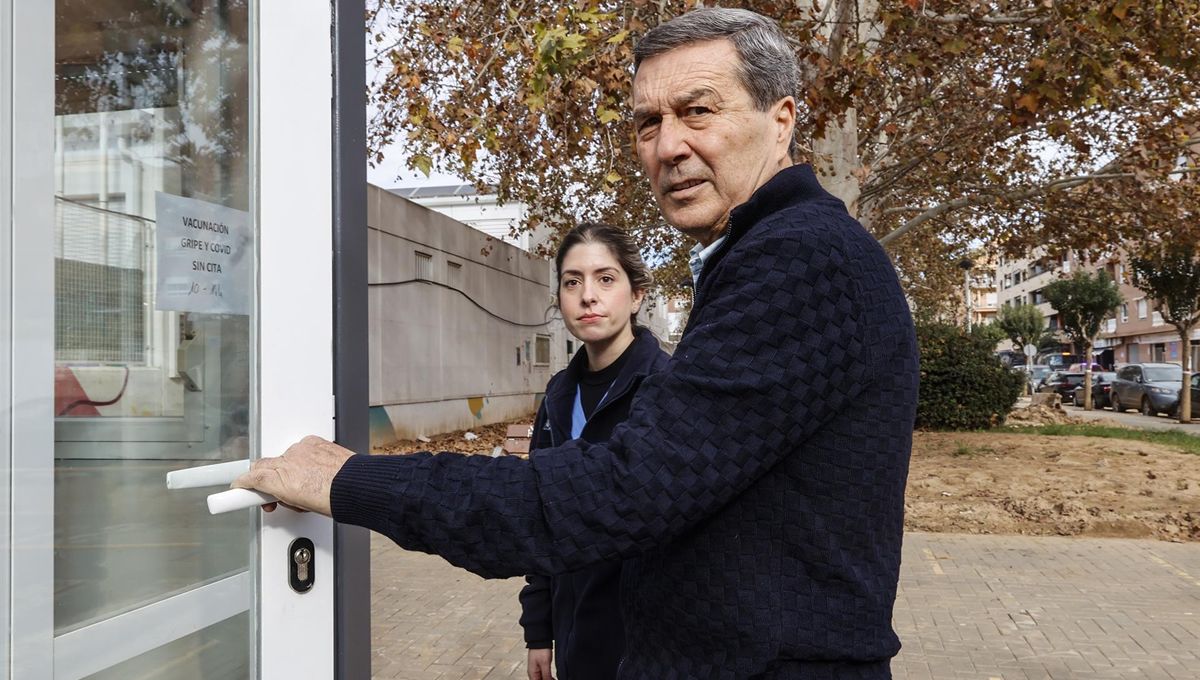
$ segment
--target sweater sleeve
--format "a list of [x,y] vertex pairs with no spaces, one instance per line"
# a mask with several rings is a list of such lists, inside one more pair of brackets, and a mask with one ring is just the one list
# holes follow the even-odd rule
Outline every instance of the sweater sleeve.
[[532,649],[553,648],[553,631],[551,578],[537,575],[527,575],[526,584],[518,594],[522,610],[519,622],[523,629],[527,648]]
[[872,365],[863,305],[855,279],[856,264],[846,256],[836,228],[799,239],[793,228],[786,237],[744,239],[726,255],[667,368],[645,379],[627,419],[604,445],[575,440],[529,459],[424,453],[405,456],[354,456],[334,479],[331,499],[334,519],[382,532],[405,548],[440,554],[450,562],[486,577],[565,573],[600,561],[626,558],[666,543],[717,512],[858,397]]

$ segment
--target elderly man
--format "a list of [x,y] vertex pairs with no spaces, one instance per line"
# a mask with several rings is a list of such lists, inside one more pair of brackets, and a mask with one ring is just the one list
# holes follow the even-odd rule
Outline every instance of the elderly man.
[[637,151],[666,220],[694,240],[695,301],[686,330],[666,371],[646,379],[629,415],[605,446],[574,440],[526,460],[457,455],[358,456],[317,438],[307,438],[278,459],[265,459],[235,485],[258,488],[286,502],[378,531],[408,549],[431,552],[485,577],[566,572],[604,560],[625,559],[621,596],[628,641],[620,678],[886,678],[899,642],[890,625],[900,560],[903,501],[918,383],[916,343],[908,308],[889,260],[874,239],[818,184],[811,167],[791,163],[798,71],[791,47],[775,22],[748,11],[702,8],[650,30],[637,47],[633,97]]

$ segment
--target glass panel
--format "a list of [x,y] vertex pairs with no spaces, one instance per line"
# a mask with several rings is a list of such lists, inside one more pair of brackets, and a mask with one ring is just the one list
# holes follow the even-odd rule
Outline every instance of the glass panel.
[[141,680],[244,680],[253,676],[250,665],[249,641],[252,634],[249,614],[243,613],[88,677],[88,680],[128,680],[134,678]]
[[[55,495],[54,627],[57,635],[248,568],[256,530],[249,512],[208,517],[202,498],[214,490],[166,491],[167,470],[249,457],[253,404],[251,343],[255,228],[251,219],[249,0],[202,0],[184,3],[141,0],[56,0],[55,93]],[[244,616],[142,657],[134,671],[103,677],[154,677],[153,668],[172,668],[164,677],[247,677],[244,660],[251,633]]]

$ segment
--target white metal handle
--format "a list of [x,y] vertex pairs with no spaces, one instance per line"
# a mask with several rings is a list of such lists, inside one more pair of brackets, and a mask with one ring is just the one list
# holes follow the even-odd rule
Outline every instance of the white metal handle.
[[[251,461],[245,460],[227,462],[195,467],[168,472],[166,477],[167,487],[172,490],[213,486],[227,486],[235,479],[249,470]],[[210,514],[218,514],[253,507],[267,503],[276,502],[276,498],[268,494],[245,489],[232,489],[207,496],[207,504]]]
[[247,489],[233,489],[207,496],[207,503],[210,514],[219,514],[253,507],[268,503],[278,502],[275,497],[261,492]]
[[235,479],[249,470],[251,461],[245,460],[238,460],[229,462],[196,467],[172,471],[166,474],[167,489],[182,489],[221,485],[227,486]]

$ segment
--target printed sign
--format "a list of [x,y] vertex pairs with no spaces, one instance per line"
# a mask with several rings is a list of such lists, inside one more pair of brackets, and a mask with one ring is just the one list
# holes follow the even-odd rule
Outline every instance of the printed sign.
[[156,241],[157,265],[157,284],[156,309],[202,313],[250,315],[251,311],[253,238],[250,213],[203,201],[157,192],[156,197],[157,229]]

